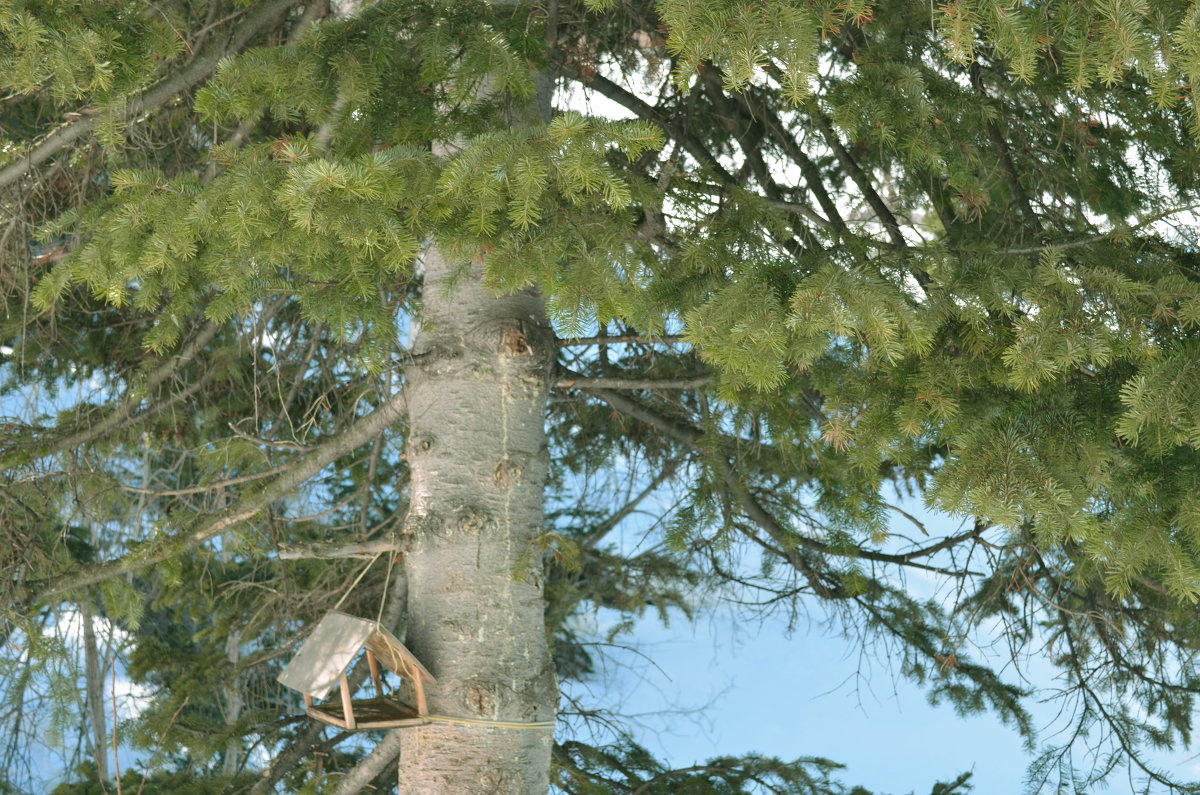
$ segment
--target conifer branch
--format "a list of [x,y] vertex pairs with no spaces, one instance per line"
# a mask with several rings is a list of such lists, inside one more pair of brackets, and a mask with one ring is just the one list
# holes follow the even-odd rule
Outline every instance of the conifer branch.
[[[775,199],[742,188],[740,189],[761,201],[767,206],[771,208],[798,215],[825,229],[837,229],[836,225],[815,211],[810,205],[800,202]],[[695,180],[678,179],[678,183],[694,191],[718,197],[726,195],[730,186],[710,184]],[[879,241],[868,238],[859,238],[864,242],[876,245],[880,245]],[[844,229],[840,233],[845,239],[853,236],[848,230]]]
[[1112,240],[1117,234],[1129,234],[1146,228],[1173,215],[1200,210],[1200,203],[1190,203],[1154,213],[1139,219],[1134,223],[1120,229],[1096,234],[1073,240],[1049,242],[1040,245],[997,249],[986,253],[1001,255],[1014,255],[1037,254],[1052,250],[1072,249]]
[[[222,58],[231,53],[241,50],[252,38],[276,19],[281,12],[296,4],[299,0],[266,0],[254,8],[224,42],[212,45],[179,72],[170,75],[127,102],[124,112],[128,117],[137,118],[163,104],[178,94],[191,88],[213,74]],[[0,169],[0,189],[16,183],[32,169],[91,132],[104,116],[99,113],[81,113],[79,117],[52,131],[20,157]]]
[[[867,202],[884,226],[893,245],[900,252],[909,251],[909,246],[903,235],[897,218],[883,200],[866,174],[842,144],[828,117],[818,109],[814,108],[812,114],[814,122],[845,172],[859,188]],[[910,271],[920,287],[928,292],[931,282],[929,274],[919,267],[913,267]]]
[[836,225],[819,214],[806,204],[778,199],[766,199],[765,203],[770,207],[800,216],[823,228],[836,229]]
[[161,562],[219,536],[233,527],[252,518],[273,502],[286,496],[337,459],[372,440],[404,415],[406,404],[405,393],[400,392],[390,398],[372,413],[363,417],[337,435],[318,445],[263,488],[248,492],[226,509],[212,516],[197,516],[169,537],[151,542],[144,548],[115,559],[77,571],[69,572],[26,587],[28,595],[24,601],[30,605],[44,603],[50,598]]
[[[205,371],[185,388],[150,406],[140,413],[134,413],[143,400],[137,395],[129,395],[103,418],[68,436],[51,442],[45,454],[51,455],[74,450],[112,433],[122,430],[134,423],[157,415],[190,397],[214,379],[220,370],[210,361]],[[148,394],[171,378],[181,367],[194,359],[216,336],[222,325],[206,320],[195,336],[175,355],[169,357],[150,373],[140,391]],[[271,303],[258,318],[251,335],[255,339],[261,334],[266,324],[287,302],[287,297],[280,297]]]
[[[72,434],[53,442],[45,453],[51,455],[76,449],[123,428],[135,417],[134,412],[142,400],[131,394],[103,418]],[[219,329],[219,324],[205,322],[196,337],[175,356],[170,357],[151,373],[142,389],[147,393],[163,383],[182,366],[196,357],[199,352],[212,341]],[[212,380],[217,375],[217,368],[209,366],[203,375],[190,383],[186,388],[151,406],[136,416],[143,419],[153,416],[186,399]]]
[[801,546],[826,555],[855,558],[900,565],[955,577],[965,577],[973,572],[950,570],[942,567],[916,562],[919,558],[928,557],[972,538],[983,532],[987,525],[979,523],[969,532],[945,538],[935,544],[903,554],[888,554],[856,547],[849,553],[840,551],[821,541],[787,529],[762,504],[743,483],[726,458],[717,459],[726,484],[747,516],[766,532],[787,553],[784,557],[795,565],[791,551],[794,546]]
[[908,243],[904,238],[897,218],[883,200],[869,178],[844,146],[833,127],[831,121],[823,112],[814,108],[811,115],[811,119],[843,169],[863,194],[864,198],[884,227],[893,245],[900,250],[908,249]]
[[295,25],[289,32],[287,39],[287,45],[297,44],[310,25],[326,17],[330,12],[329,0],[307,0],[305,7]]
[[[302,735],[286,745],[281,751],[262,772],[258,780],[250,789],[247,795],[266,795],[275,791],[275,784],[288,773],[301,763],[314,747],[324,747],[330,750],[356,733],[346,731],[338,733],[330,740],[318,745],[319,741],[325,733],[326,724],[309,720],[309,725]],[[355,683],[351,677],[351,683],[357,686],[361,681]]]
[[[723,480],[746,514],[751,519],[786,549],[797,545],[825,555],[856,558],[916,568],[956,577],[969,576],[972,572],[951,570],[919,562],[942,551],[978,537],[991,526],[978,521],[970,531],[944,538],[937,542],[905,553],[892,554],[856,547],[849,552],[833,547],[818,539],[788,530],[764,508],[737,476],[736,471],[723,453],[717,459]],[[706,434],[698,429],[669,418],[618,392],[596,388],[588,390],[621,413],[643,422],[696,449],[701,450],[700,442],[705,436],[714,437],[712,432]],[[718,441],[726,444],[733,440],[716,435]]]
[[[986,125],[989,140],[996,154],[1014,199],[1022,211],[1026,228],[1036,236],[1042,236],[1042,228],[1040,220],[1034,210],[1030,198],[1021,181],[1019,172],[1011,153],[1011,149],[994,118],[988,118]],[[990,101],[983,80],[982,70],[978,61],[972,61],[968,69],[972,86],[985,101]]]
[[697,772],[704,772],[716,774],[718,779],[723,778],[719,774],[727,774],[739,770],[735,765],[722,765],[710,764],[708,765],[696,765],[668,770],[645,780],[639,786],[632,790],[631,795],[642,795],[651,791],[663,782],[675,776]]
[[825,223],[842,235],[847,234],[848,229],[835,203],[826,189],[818,168],[801,147],[794,136],[790,134],[779,116],[747,92],[742,92],[738,96],[752,114],[762,119],[768,133],[784,152],[799,168],[809,190],[813,194],[826,216]]
[[264,472],[251,473],[210,483],[185,488],[161,490],[117,484],[124,491],[131,493],[156,497],[185,496],[215,491],[236,485],[277,475],[287,470],[287,465],[273,468]]
[[[701,164],[713,172],[725,187],[741,187],[741,181],[725,169],[711,152],[692,136],[685,133],[681,125],[674,123],[660,111],[624,88],[601,75],[583,72],[571,64],[562,63],[564,73],[624,107],[642,119],[658,126],[668,135],[681,143],[686,151]],[[771,206],[802,217],[823,228],[831,228],[842,233],[846,232],[846,227],[834,203],[822,184],[817,167],[799,148],[792,137],[783,132],[783,125],[777,121],[775,139],[800,168],[806,182],[828,217],[822,216],[806,204],[786,201],[780,195],[771,195],[774,183],[760,153],[746,150],[746,155],[752,161],[759,179],[768,193],[764,200]]]
[[[742,151],[744,160],[769,201],[781,203],[784,199],[783,191],[775,181],[770,168],[763,157],[762,144],[766,136],[764,126],[756,116],[743,112],[743,106],[730,100],[725,93],[720,70],[714,67],[705,70],[700,82],[717,112],[717,117],[730,135],[731,140],[736,140]],[[820,245],[813,236],[812,230],[799,223],[796,217],[802,214],[793,212],[791,222],[794,238],[786,239],[774,232],[770,233],[777,243],[795,257],[800,258],[804,253],[795,236],[804,242],[804,248],[820,249]],[[829,222],[822,219],[822,226],[828,226]]]
[[[1113,715],[1106,709],[1104,700],[1095,691],[1089,683],[1091,677],[1074,664],[1076,687],[1084,694],[1085,706],[1090,703],[1117,739],[1118,744],[1124,753],[1136,767],[1140,769],[1149,779],[1174,789],[1173,783],[1156,770],[1148,766],[1123,727],[1124,722],[1119,716]],[[1070,626],[1069,615],[1065,610],[1058,610],[1056,616],[1062,629],[1061,633],[1070,653],[1069,660],[1076,661],[1086,658],[1077,647],[1077,640]]]
[[641,492],[630,499],[619,509],[594,527],[590,529],[587,535],[578,543],[581,550],[587,550],[592,548],[637,508],[637,506],[665,482],[674,475],[679,462],[675,459],[665,462],[661,470]]
[[804,579],[819,597],[829,600],[841,600],[849,597],[839,583],[827,584],[823,581],[821,575],[799,552],[800,547],[806,545],[789,542],[790,535],[778,523],[772,515],[763,508],[759,502],[751,498],[739,481],[735,472],[722,455],[718,462],[725,484],[734,495],[743,511],[754,523],[764,530],[778,546],[769,544],[745,527],[739,528],[746,537],[764,549],[787,561]]
[[673,122],[659,110],[616,83],[595,72],[585,73],[573,64],[563,61],[558,64],[564,74],[590,88],[634,113],[638,117],[659,127],[669,136],[680,142],[686,151],[702,165],[718,176],[724,184],[735,186],[739,183],[695,136],[688,134],[683,126]]
[[667,417],[618,392],[599,388],[589,388],[588,391],[606,402],[620,413],[637,420],[666,433],[667,435],[696,449],[700,449],[700,442],[704,435],[699,429]]
[[372,750],[367,756],[360,761],[342,777],[334,791],[334,795],[351,795],[362,792],[367,786],[400,752],[404,729],[392,729]]

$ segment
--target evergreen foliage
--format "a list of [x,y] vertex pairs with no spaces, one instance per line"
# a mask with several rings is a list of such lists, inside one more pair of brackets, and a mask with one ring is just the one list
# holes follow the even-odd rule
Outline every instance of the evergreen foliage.
[[[1056,667],[1080,739],[1040,745],[1031,783],[1083,792],[1122,767],[1147,791],[1192,791],[1147,761],[1146,749],[1186,747],[1192,736],[1200,590],[1200,271],[1197,266],[1200,4],[1165,0],[953,0],[939,4],[858,0],[587,0],[542,6],[450,0],[350,4],[335,15],[322,3],[166,2],[0,1],[0,297],[0,591],[3,595],[0,671],[8,704],[45,704],[79,775],[57,791],[86,792],[97,772],[78,638],[63,629],[93,613],[113,630],[107,659],[149,690],[146,708],[118,728],[124,742],[162,751],[145,791],[176,789],[183,771],[208,777],[199,791],[327,791],[370,747],[306,728],[272,682],[290,641],[328,608],[381,615],[397,560],[326,555],[329,547],[394,541],[408,501],[405,422],[359,439],[354,430],[394,402],[415,359],[403,343],[420,317],[421,250],[432,239],[464,265],[477,260],[497,294],[535,287],[545,296],[561,345],[548,422],[553,461],[546,532],[529,558],[546,564],[547,622],[560,678],[594,677],[597,653],[579,617],[613,610],[618,634],[646,611],[685,619],[738,588],[778,605],[823,604],[832,623],[965,714],[990,710],[1039,743],[1014,675],[969,648],[998,624],[1014,661],[1044,649]],[[826,760],[728,757],[675,771],[616,729],[609,744],[585,745],[566,719],[555,754],[560,791],[849,793]],[[14,709],[0,758],[14,792],[33,788],[38,709]],[[959,534],[910,542],[898,528],[894,492],[966,520]],[[547,122],[528,107],[547,80],[622,108],[618,119],[558,107]],[[650,550],[627,555],[613,531],[668,491]],[[913,568],[953,584],[954,599],[924,602],[902,586]],[[198,84],[171,81],[240,41]],[[744,571],[747,548],[762,561],[760,572]],[[933,791],[963,792],[966,776]]]

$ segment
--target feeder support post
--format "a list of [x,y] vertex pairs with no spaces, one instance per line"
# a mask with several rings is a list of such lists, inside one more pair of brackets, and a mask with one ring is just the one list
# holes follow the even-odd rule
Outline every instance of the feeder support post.
[[418,714],[423,715],[429,714],[426,701],[423,678],[419,673],[415,672],[412,678],[416,697]]
[[376,694],[379,698],[383,696],[380,673],[376,658],[373,652],[368,649],[366,655],[370,670],[371,677],[373,682]]
[[350,689],[346,675],[343,673],[340,677],[340,689],[344,714],[348,730],[352,731],[356,729],[356,723],[353,711]]

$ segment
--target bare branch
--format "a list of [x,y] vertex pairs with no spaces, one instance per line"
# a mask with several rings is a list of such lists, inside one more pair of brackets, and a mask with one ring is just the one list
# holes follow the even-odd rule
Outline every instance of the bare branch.
[[658,343],[667,344],[683,342],[683,337],[679,335],[644,336],[634,334],[618,336],[599,336],[575,338],[565,338],[557,340],[557,344],[561,347],[592,345],[605,345],[627,343],[633,343],[654,344]]
[[251,473],[215,482],[191,487],[176,489],[159,490],[135,487],[119,484],[121,489],[128,492],[156,497],[179,496],[185,496],[219,490],[234,485],[277,475],[287,470],[288,466],[279,466],[263,472]]
[[592,548],[637,508],[637,506],[674,474],[679,461],[671,460],[666,463],[661,470],[642,491],[631,499],[614,513],[591,529],[588,534],[580,543],[580,548],[586,550]]
[[403,729],[393,729],[365,758],[347,772],[334,791],[334,795],[348,795],[361,792],[400,752]]
[[[141,401],[138,397],[130,396],[102,419],[75,433],[54,442],[48,450],[48,454],[74,450],[122,427],[124,422],[130,418]],[[183,365],[193,359],[216,336],[220,326],[209,321],[202,326],[197,334],[177,355],[169,357],[149,375],[142,390],[148,392],[160,385]],[[149,411],[156,413],[190,394],[187,389],[174,398]],[[213,374],[216,368],[209,368],[209,374]]]
[[664,389],[679,390],[696,389],[708,385],[711,381],[710,376],[699,376],[691,379],[649,379],[611,378],[560,378],[553,385],[558,388],[568,388],[591,389],[598,388],[628,390],[645,390]]
[[[850,550],[835,548],[818,539],[795,532],[783,526],[758,500],[738,477],[736,471],[723,455],[716,458],[723,479],[745,514],[786,550],[799,546],[827,555],[856,558],[932,571],[950,576],[966,576],[972,572],[953,571],[919,562],[941,551],[978,536],[989,526],[978,522],[971,530],[904,553],[894,554],[856,547]],[[644,422],[697,449],[704,434],[698,429],[663,416],[619,392],[601,389],[589,389],[592,393],[606,402],[619,412]]]
[[331,559],[352,557],[359,558],[371,558],[384,553],[399,551],[400,547],[396,539],[389,538],[345,544],[319,544],[288,546],[282,547],[278,550],[278,557],[283,560],[318,559]]

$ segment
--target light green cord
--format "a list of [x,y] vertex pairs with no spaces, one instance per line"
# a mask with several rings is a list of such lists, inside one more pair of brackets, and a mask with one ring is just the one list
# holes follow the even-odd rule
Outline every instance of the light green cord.
[[496,721],[481,719],[456,717],[428,714],[424,714],[417,717],[431,721],[488,727],[532,730],[552,729],[556,725],[554,721],[531,722],[527,723]]

